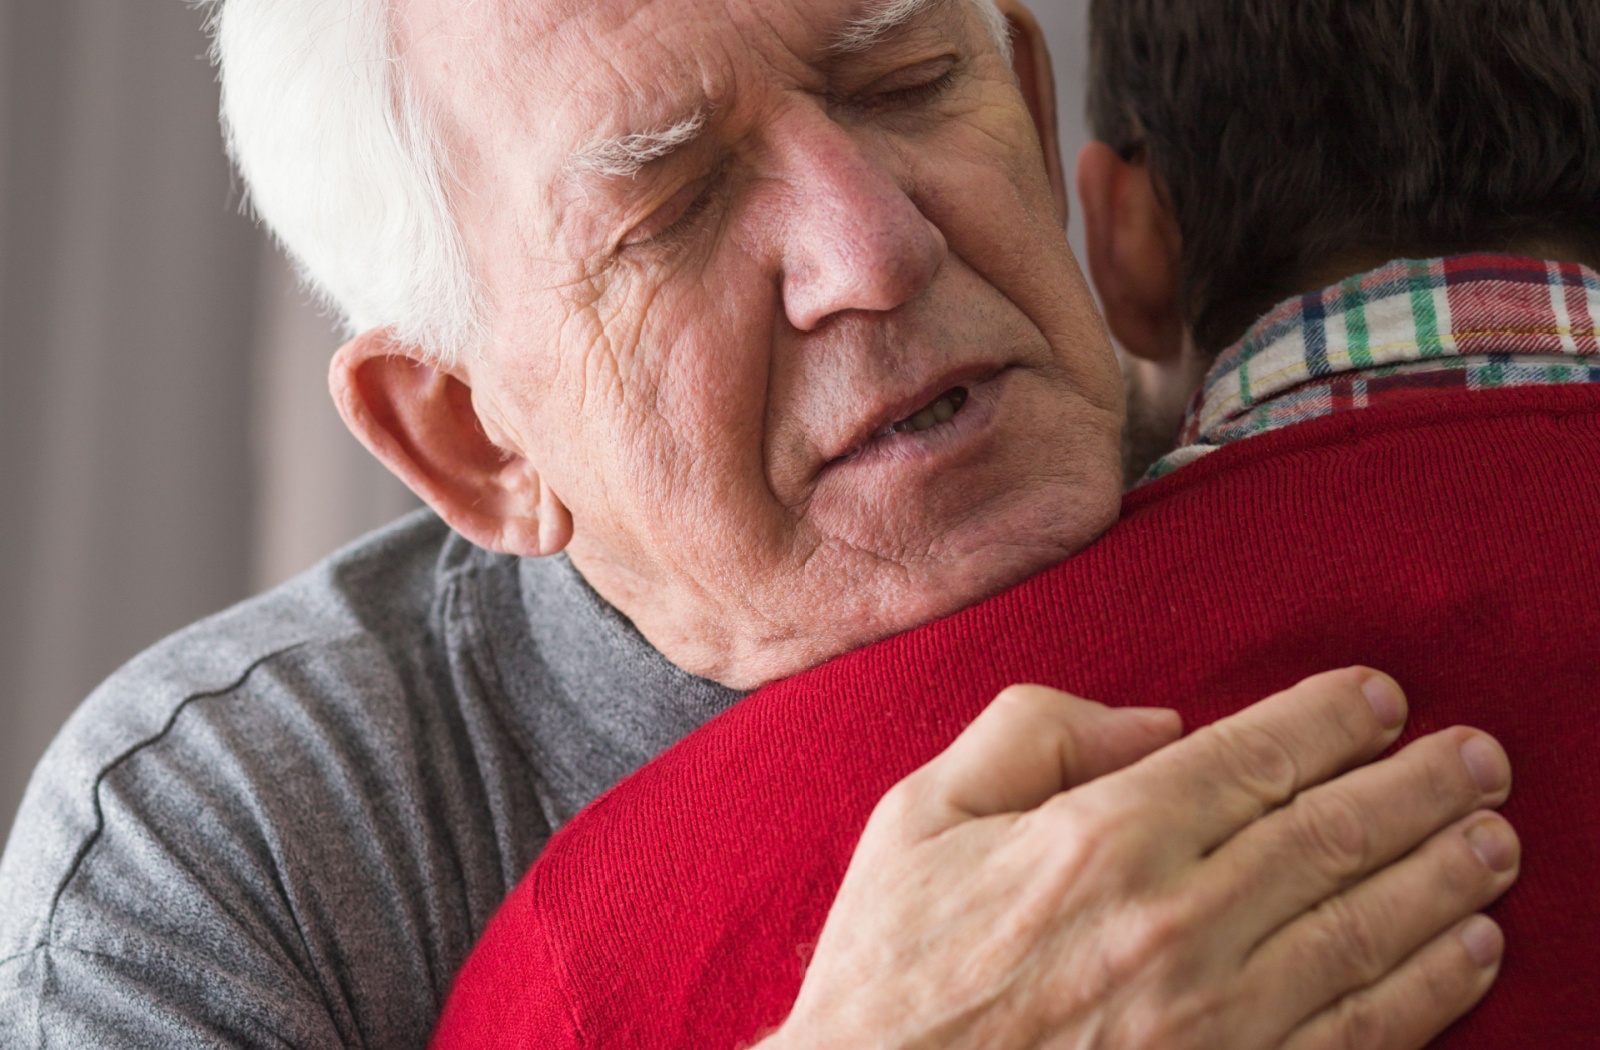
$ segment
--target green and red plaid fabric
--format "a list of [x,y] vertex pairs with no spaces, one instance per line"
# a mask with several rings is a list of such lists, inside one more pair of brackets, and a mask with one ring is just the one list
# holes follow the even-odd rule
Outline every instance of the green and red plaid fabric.
[[1285,301],[1255,324],[1241,341],[1220,354],[1188,409],[1176,449],[1151,467],[1144,480],[1159,478],[1229,442],[1329,414],[1426,396],[1440,388],[1490,389],[1511,386],[1600,382],[1600,274],[1580,265],[1509,256],[1476,254],[1427,260],[1399,260],[1326,289]]

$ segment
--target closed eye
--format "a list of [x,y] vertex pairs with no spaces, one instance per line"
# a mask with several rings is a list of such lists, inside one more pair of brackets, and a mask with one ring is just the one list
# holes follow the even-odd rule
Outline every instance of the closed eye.
[[689,233],[715,200],[718,180],[714,172],[688,183],[624,236],[620,243],[621,248],[637,247],[677,240]]
[[846,105],[856,110],[910,109],[935,101],[946,93],[954,83],[960,71],[958,60],[952,55],[914,64],[875,81],[865,89],[847,100]]
[[926,83],[879,93],[872,98],[872,103],[899,106],[913,106],[932,101],[942,95],[949,89],[955,78],[955,73],[953,69]]

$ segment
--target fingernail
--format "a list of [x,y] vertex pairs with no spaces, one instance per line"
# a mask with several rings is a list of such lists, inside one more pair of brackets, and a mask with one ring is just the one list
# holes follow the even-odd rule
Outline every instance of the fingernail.
[[1517,844],[1515,836],[1511,829],[1501,821],[1490,819],[1479,822],[1466,831],[1467,842],[1476,856],[1491,870],[1502,873],[1511,869],[1516,862]]
[[1386,675],[1374,674],[1362,684],[1361,688],[1380,724],[1387,729],[1397,728],[1404,721],[1405,713],[1404,696],[1395,682]]
[[1461,756],[1474,782],[1484,794],[1494,794],[1505,788],[1509,780],[1509,768],[1501,749],[1487,737],[1474,734],[1461,745]]
[[1503,934],[1496,924],[1485,916],[1479,915],[1472,918],[1462,928],[1460,936],[1466,950],[1476,965],[1484,969],[1490,968],[1499,960],[1504,948]]

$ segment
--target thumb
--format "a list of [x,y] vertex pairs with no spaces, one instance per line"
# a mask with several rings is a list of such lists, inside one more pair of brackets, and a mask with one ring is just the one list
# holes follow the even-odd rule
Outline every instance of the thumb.
[[1061,792],[1131,764],[1180,737],[1182,730],[1181,718],[1175,711],[1155,708],[1113,708],[1036,684],[1007,687],[929,767],[928,772],[951,825],[963,820],[1031,810]]

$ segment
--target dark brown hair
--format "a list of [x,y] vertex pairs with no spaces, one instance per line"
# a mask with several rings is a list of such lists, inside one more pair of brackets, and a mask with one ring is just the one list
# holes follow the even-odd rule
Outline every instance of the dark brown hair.
[[1216,352],[1326,260],[1345,254],[1426,255],[1539,241],[1570,245],[1590,259],[1600,254],[1600,0],[1092,0],[1090,122],[1096,137],[1130,157],[1142,152],[1183,233],[1185,303],[1200,349]]

